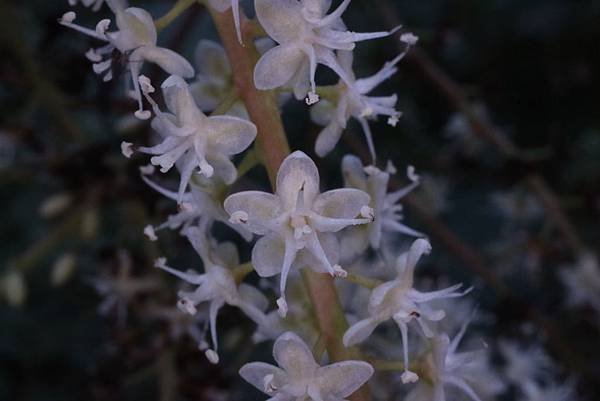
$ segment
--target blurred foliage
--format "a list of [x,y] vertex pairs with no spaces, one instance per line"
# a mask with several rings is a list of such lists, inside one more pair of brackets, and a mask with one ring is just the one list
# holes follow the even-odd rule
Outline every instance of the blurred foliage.
[[[186,267],[200,263],[183,239],[165,232],[158,243],[148,243],[141,233],[147,222],[160,222],[175,207],[142,183],[137,170],[142,161],[123,159],[118,148],[121,141],[144,142],[149,134],[148,126],[130,122],[134,104],[122,97],[122,82],[100,83],[83,55],[91,41],[58,25],[55,20],[68,9],[67,1],[0,1],[0,8],[0,208],[0,276],[17,270],[26,280],[22,304],[0,303],[0,400],[191,400],[218,399],[224,388],[234,392],[231,399],[248,398],[238,379],[233,387],[230,377],[251,353],[269,354],[266,345],[251,352],[249,338],[253,327],[231,309],[218,320],[225,349],[237,350],[221,357],[228,363],[211,367],[190,340],[172,342],[163,324],[148,323],[135,312],[149,299],[143,295],[132,300],[124,327],[113,315],[101,316],[96,312],[100,299],[90,284],[93,277],[118,271],[121,251],[128,251],[135,275],[153,274],[167,285],[175,281],[151,270],[154,257],[164,255]],[[563,307],[564,291],[556,270],[575,258],[522,179],[532,170],[544,176],[589,249],[598,250],[600,211],[600,51],[600,2],[591,0],[455,0],[403,1],[389,0],[401,22],[420,37],[419,47],[460,84],[482,116],[505,133],[533,162],[511,162],[471,130],[467,122],[409,60],[401,64],[399,73],[379,89],[381,94],[397,93],[404,116],[396,129],[379,122],[373,130],[380,160],[392,159],[402,172],[411,163],[428,178],[416,196],[418,202],[486,258],[487,267],[497,273],[518,295],[558,322],[561,334],[578,358],[574,364],[553,353],[564,367],[564,375],[579,377],[580,391],[591,400],[600,397],[597,317],[587,308],[574,312]],[[435,252],[430,265],[432,276],[445,275],[478,285],[477,300],[497,318],[488,331],[489,336],[519,336],[529,317],[501,299],[431,233]],[[182,15],[159,39],[190,59],[197,39],[216,36],[206,13],[199,6]],[[311,151],[319,128],[311,124],[304,104],[293,102],[284,107],[292,147]],[[392,39],[359,44],[355,64],[358,77],[371,74],[399,51]],[[354,0],[345,19],[354,31],[383,30],[378,2]],[[363,145],[359,127],[350,125],[349,140],[336,149],[332,156],[318,162],[326,184],[340,183],[339,163],[343,154]],[[57,287],[51,281],[55,262],[66,253],[76,254],[73,274]],[[168,10],[170,1],[134,1],[158,17]],[[150,301],[172,305],[176,291],[172,284]],[[98,15],[79,7],[81,24],[93,26]],[[408,225],[426,233],[429,228],[408,210]],[[265,173],[256,170],[249,179],[262,180]]]

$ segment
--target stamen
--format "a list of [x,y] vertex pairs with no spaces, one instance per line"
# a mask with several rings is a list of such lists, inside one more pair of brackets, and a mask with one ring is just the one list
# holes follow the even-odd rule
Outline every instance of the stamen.
[[211,349],[207,349],[209,350],[206,350],[205,355],[211,364],[218,364],[219,362],[219,358],[218,353]]
[[130,158],[133,154],[134,153],[133,148],[133,143],[123,141],[121,144],[121,151],[122,153],[126,158]]
[[312,105],[318,102],[320,98],[319,99],[319,95],[314,92],[310,91],[312,92],[309,92],[305,100],[307,105]]
[[370,220],[373,221],[375,220],[375,215],[374,210],[370,207],[366,205],[362,207],[360,211],[360,216],[362,217]]
[[158,239],[155,232],[154,228],[152,225],[148,225],[144,228],[143,232],[150,241],[155,241]]
[[278,306],[278,310],[279,314],[282,318],[285,318],[287,314],[288,310],[288,306],[286,301],[283,297],[279,297],[276,302]]
[[95,30],[98,35],[104,35],[109,26],[111,22],[110,19],[101,19],[96,26]]
[[72,11],[67,11],[69,12],[64,13],[60,19],[59,18],[59,22],[64,23],[72,23],[76,18],[76,13]]
[[214,169],[205,159],[201,159],[199,165],[201,175],[202,174],[208,178],[212,177],[214,173]]
[[245,211],[236,211],[231,214],[229,221],[230,222],[234,224],[245,224],[248,222],[249,216]]

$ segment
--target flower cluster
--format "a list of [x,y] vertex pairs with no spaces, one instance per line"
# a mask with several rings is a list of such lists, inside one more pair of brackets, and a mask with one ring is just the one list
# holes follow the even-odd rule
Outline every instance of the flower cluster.
[[[358,79],[353,70],[354,50],[357,42],[391,36],[398,30],[364,33],[350,32],[341,17],[352,1],[344,0],[333,10],[331,0],[255,0],[256,21],[247,21],[237,0],[208,0],[203,3],[214,12],[232,11],[237,40],[225,46],[203,39],[196,46],[195,63],[198,74],[184,57],[158,44],[158,32],[150,13],[116,0],[105,0],[115,17],[116,30],[109,30],[111,21],[103,18],[92,30],[75,24],[75,12],[66,12],[58,22],[106,44],[86,52],[95,72],[106,81],[116,77],[120,55],[130,76],[131,95],[139,104],[134,116],[149,121],[153,133],[145,145],[123,141],[120,147],[125,158],[150,154],[150,164],[140,168],[142,181],[178,206],[160,225],[148,224],[143,233],[153,242],[164,229],[176,230],[192,245],[202,263],[203,271],[174,269],[163,256],[155,260],[156,267],[182,280],[184,285],[177,295],[176,309],[153,304],[147,316],[169,322],[173,339],[188,333],[212,363],[220,363],[217,316],[222,307],[233,306],[254,323],[254,341],[273,341],[273,356],[278,366],[260,362],[247,363],[238,371],[243,378],[273,400],[343,401],[371,379],[379,365],[361,360],[359,352],[350,351],[358,360],[342,360],[328,349],[329,364],[322,366],[323,353],[318,343],[337,341],[336,350],[354,347],[373,347],[375,354],[379,343],[387,343],[401,354],[399,361],[377,361],[394,365],[404,386],[409,384],[407,401],[444,401],[449,388],[458,389],[474,401],[499,393],[503,387],[489,370],[485,350],[457,351],[473,312],[462,313],[457,335],[441,322],[453,312],[452,300],[465,296],[472,288],[461,290],[462,284],[434,289],[422,285],[415,277],[416,264],[433,249],[424,234],[405,225],[401,200],[423,181],[410,164],[406,169],[407,186],[393,189],[391,179],[398,172],[391,162],[379,167],[369,121],[385,115],[389,125],[395,126],[402,112],[396,110],[397,96],[373,96],[371,92],[398,71],[398,64],[419,38],[408,32],[399,36],[405,50],[371,76]],[[280,163],[272,191],[248,190],[236,192],[238,182],[247,187],[255,184],[245,176],[248,160],[267,157],[269,132],[261,132],[250,117],[251,105],[241,93],[242,88],[257,93],[274,90],[281,104],[294,96],[312,106],[311,117],[316,124],[324,126],[315,143],[315,153],[323,158],[336,146],[350,118],[357,120],[363,129],[371,159],[365,164],[355,155],[346,155],[340,164],[345,187],[322,191],[319,171],[313,159],[300,150],[278,156]],[[113,280],[95,280],[95,288],[106,297],[101,309],[117,306],[123,311],[137,292],[151,290],[156,282],[130,282],[126,267]],[[234,76],[236,59],[229,59],[232,45],[244,51],[252,40],[254,50],[253,82],[238,82]],[[337,308],[336,284],[344,299],[337,316],[340,322],[347,316],[350,325],[335,324],[336,333],[326,332],[311,314],[317,310]],[[306,280],[326,283],[333,293],[311,293],[313,308],[306,308],[307,298],[298,275],[301,270]],[[155,63],[169,75],[156,90],[150,78],[140,72],[145,62]],[[317,86],[317,65],[328,66],[340,79],[334,86]],[[244,37],[246,22],[260,24],[268,38]],[[218,241],[217,227],[239,234],[238,242]],[[243,238],[252,248],[248,262],[241,261],[238,245]],[[400,331],[377,329],[392,320]],[[261,139],[239,164],[237,158],[253,145],[257,137]],[[398,248],[397,238],[411,240],[408,247]],[[279,276],[272,299],[270,277]],[[96,10],[103,1],[81,1]],[[252,284],[251,272],[260,277],[259,285]],[[584,299],[596,306],[590,293]],[[167,175],[177,171],[175,183]],[[166,176],[154,177],[157,168]]]

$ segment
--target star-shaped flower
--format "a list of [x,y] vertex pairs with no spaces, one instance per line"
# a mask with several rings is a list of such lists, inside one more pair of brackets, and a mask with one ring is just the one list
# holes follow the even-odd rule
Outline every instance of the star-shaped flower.
[[479,394],[488,395],[490,400],[503,391],[505,387],[501,380],[491,371],[487,361],[487,352],[483,350],[478,350],[458,353],[457,349],[465,333],[469,322],[467,321],[457,335],[450,341],[449,337],[445,334],[438,335],[431,339],[430,343],[431,347],[425,356],[421,371],[423,376],[417,385],[407,396],[407,401],[446,401],[446,387],[453,387],[461,391],[474,401],[481,401]]
[[315,401],[342,401],[361,387],[372,375],[374,371],[372,366],[368,362],[351,360],[339,362],[321,367],[315,360],[309,348],[297,335],[291,332],[286,332],[276,340],[273,349],[273,355],[279,367],[260,362],[254,362],[244,365],[240,370],[240,375],[251,384],[271,397],[270,400],[285,401],[297,401],[309,399]]
[[403,234],[421,238],[423,234],[406,226],[402,223],[403,215],[403,205],[397,202],[419,185],[419,177],[410,170],[411,174],[407,174],[412,183],[405,187],[392,192],[388,192],[388,186],[391,175],[396,169],[390,164],[385,171],[373,166],[364,167],[359,158],[353,155],[346,155],[342,161],[342,171],[346,187],[359,189],[369,194],[371,199],[369,206],[373,209],[377,218],[373,223],[366,226],[354,227],[347,230],[342,240],[343,250],[343,259],[349,258],[361,253],[370,245],[374,249],[379,249],[383,238],[389,238],[395,234]]
[[256,64],[254,75],[255,84],[258,89],[269,90],[289,84],[293,86],[297,98],[302,98],[308,93],[307,104],[317,103],[315,76],[317,65],[322,64],[330,68],[346,82],[350,83],[351,79],[337,61],[335,55],[335,50],[353,50],[356,42],[388,36],[393,32],[356,33],[348,31],[342,21],[341,16],[351,1],[344,0],[335,11],[325,15],[332,3],[328,0],[255,0],[257,18],[266,31],[279,45],[265,53]]
[[280,285],[281,297],[278,301],[280,311],[284,317],[287,309],[285,298],[286,280],[292,266],[299,268],[307,266],[320,273],[328,273],[333,276],[346,274],[337,263],[339,244],[333,234],[348,226],[370,223],[374,218],[372,210],[368,205],[369,197],[365,192],[355,189],[346,188],[319,193],[319,175],[315,163],[303,152],[297,151],[285,158],[279,169],[277,177],[275,194],[256,191],[249,191],[233,194],[225,200],[224,206],[232,221],[241,224],[249,230],[263,237],[255,244],[252,254],[252,261],[254,268],[261,277],[268,277],[281,274]]
[[247,284],[236,285],[231,269],[240,265],[236,247],[231,243],[227,243],[211,248],[205,235],[199,228],[193,227],[187,230],[186,235],[202,259],[205,267],[205,274],[199,274],[192,271],[182,272],[167,266],[165,258],[159,258],[156,262],[156,267],[168,272],[191,284],[199,286],[192,292],[179,291],[178,307],[183,311],[193,315],[197,312],[197,305],[204,302],[209,302],[209,317],[211,336],[214,348],[206,351],[207,358],[214,363],[218,363],[218,356],[217,352],[218,346],[216,325],[217,315],[220,308],[226,304],[238,307],[257,324],[261,324],[265,317],[263,311],[266,307],[266,298],[258,290]]
[[356,119],[360,124],[363,130],[373,161],[375,161],[375,152],[371,130],[369,124],[369,120],[375,120],[381,115],[388,116],[388,124],[395,126],[402,113],[394,109],[397,102],[397,95],[380,97],[366,95],[397,72],[397,64],[407,53],[408,49],[386,64],[381,70],[372,76],[357,80],[352,69],[353,57],[353,51],[337,51],[337,59],[340,66],[345,72],[348,79],[342,80],[334,87],[335,91],[331,101],[326,99],[320,102],[311,109],[311,117],[314,122],[325,127],[318,135],[315,145],[315,152],[322,157],[329,153],[338,142],[350,118]]
[[74,12],[68,12],[63,15],[59,23],[109,44],[96,49],[91,49],[86,53],[86,57],[93,62],[93,69],[95,73],[104,75],[103,80],[108,81],[113,78],[113,72],[119,68],[118,61],[114,60],[113,52],[118,51],[124,59],[131,76],[133,88],[133,97],[138,100],[139,108],[136,112],[136,116],[141,119],[148,119],[151,115],[150,111],[144,110],[138,81],[143,63],[146,61],[154,63],[170,74],[176,75],[186,78],[194,77],[194,70],[190,63],[181,56],[169,49],[157,46],[157,34],[153,19],[149,13],[143,9],[134,7],[126,8],[118,1],[109,1],[108,4],[116,15],[116,23],[118,30],[111,32],[107,31],[111,21],[108,19],[100,20],[94,30],[82,27],[73,23],[76,17]]
[[418,322],[426,337],[433,337],[434,333],[428,325],[427,321],[438,321],[444,318],[445,314],[444,310],[432,310],[428,304],[432,300],[438,299],[459,297],[464,295],[472,289],[461,292],[455,291],[462,286],[458,284],[442,290],[429,292],[421,292],[413,288],[414,280],[414,269],[418,261],[423,254],[427,254],[432,250],[428,241],[424,239],[417,239],[412,245],[409,251],[398,258],[396,267],[398,274],[397,279],[380,284],[372,292],[368,304],[369,317],[354,324],[344,333],[343,342],[347,347],[364,341],[375,329],[382,322],[393,319],[399,327],[401,332],[403,345],[405,371],[401,377],[404,382],[416,381],[419,377],[408,369],[408,324],[414,319]]
[[245,150],[256,137],[256,126],[250,122],[237,117],[220,115],[207,117],[196,105],[186,82],[178,76],[171,76],[162,84],[163,94],[169,112],[163,112],[149,95],[154,89],[147,78],[143,76],[139,78],[144,93],[151,104],[156,115],[152,122],[152,126],[163,138],[163,142],[151,147],[138,147],[138,151],[153,155],[151,163],[159,167],[162,173],[168,172],[178,161],[181,176],[178,194],[178,203],[182,202],[185,190],[196,168],[199,168],[199,173],[208,178],[216,176],[228,185],[234,182],[237,176],[237,170],[229,158]]

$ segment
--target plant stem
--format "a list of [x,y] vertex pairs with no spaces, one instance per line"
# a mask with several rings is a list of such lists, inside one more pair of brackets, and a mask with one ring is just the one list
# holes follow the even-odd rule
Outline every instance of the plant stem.
[[155,25],[158,32],[162,30],[172,23],[173,19],[174,20],[193,4],[196,3],[196,0],[178,0],[176,4],[164,15],[156,20],[155,21]]
[[[280,164],[290,152],[274,92],[259,91],[254,87],[253,72],[259,54],[251,40],[244,40],[244,47],[238,42],[233,24],[232,10],[220,14],[211,8],[211,14],[220,36],[232,67],[235,85],[239,96],[244,102],[252,121],[256,124],[258,131],[256,142],[262,160],[267,170],[272,186],[275,187],[276,177]],[[319,274],[304,268],[302,275],[331,361],[337,361],[358,358],[358,350],[354,348],[347,348],[343,345],[342,336],[348,326],[339,298],[331,277],[325,274]],[[349,398],[354,401],[370,401],[368,386],[364,386]],[[247,28],[249,25],[247,19],[241,18],[243,36],[248,36]]]

